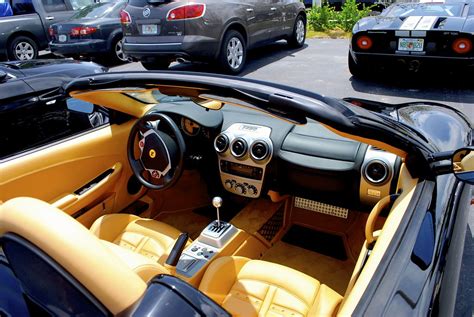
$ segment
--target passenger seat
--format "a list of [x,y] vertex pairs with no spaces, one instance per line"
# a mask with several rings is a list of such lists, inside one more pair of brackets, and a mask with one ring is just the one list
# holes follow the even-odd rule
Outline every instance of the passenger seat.
[[229,256],[217,259],[210,264],[198,288],[234,316],[286,316],[290,317],[307,316],[332,316],[336,314],[343,297],[332,289],[309,276],[293,269],[274,263],[240,257]]

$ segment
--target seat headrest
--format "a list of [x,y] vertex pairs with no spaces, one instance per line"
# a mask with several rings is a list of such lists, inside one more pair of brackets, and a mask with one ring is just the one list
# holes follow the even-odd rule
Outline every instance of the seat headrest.
[[23,197],[9,200],[0,206],[0,237],[7,233],[13,233],[27,240],[47,254],[75,278],[108,309],[114,314],[122,312],[137,302],[144,293],[147,287],[145,282],[114,254],[107,249],[92,233],[72,217],[47,203],[36,199]]

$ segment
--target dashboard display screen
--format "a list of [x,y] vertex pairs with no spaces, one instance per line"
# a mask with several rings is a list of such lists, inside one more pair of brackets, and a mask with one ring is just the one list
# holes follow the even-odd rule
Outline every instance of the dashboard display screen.
[[222,162],[221,160],[221,170],[226,173],[239,176],[242,177],[251,179],[260,180],[262,179],[263,170],[261,168],[249,166],[241,164],[239,164],[223,160]]

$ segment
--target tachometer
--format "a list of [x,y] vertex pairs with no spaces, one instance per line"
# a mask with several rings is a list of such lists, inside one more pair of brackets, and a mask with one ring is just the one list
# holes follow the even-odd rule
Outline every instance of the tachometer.
[[193,121],[187,118],[184,118],[184,116],[181,120],[181,127],[184,132],[188,135],[191,136],[195,136],[199,133],[201,128],[200,125]]

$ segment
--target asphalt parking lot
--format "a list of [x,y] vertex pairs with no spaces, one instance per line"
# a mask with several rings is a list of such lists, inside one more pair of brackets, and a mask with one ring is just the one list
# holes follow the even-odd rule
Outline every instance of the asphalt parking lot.
[[[464,112],[474,122],[474,85],[473,74],[438,74],[433,69],[429,75],[410,74],[394,78],[388,75],[382,75],[372,80],[361,80],[353,78],[347,67],[347,57],[349,40],[341,39],[309,39],[303,48],[296,50],[288,49],[285,42],[281,42],[250,52],[247,62],[248,63],[241,76],[256,79],[270,81],[297,87],[333,97],[356,97],[390,103],[401,103],[416,100],[426,100],[444,103]],[[170,69],[177,70],[215,72],[214,68],[208,65],[197,65],[173,64]],[[111,68],[112,71],[144,70],[140,63],[131,63]]]
[[[347,57],[349,40],[319,39],[309,39],[303,48],[296,50],[288,49],[285,42],[278,43],[250,52],[247,62],[248,63],[241,76],[256,79],[275,82],[297,87],[333,97],[357,97],[389,103],[401,103],[413,101],[429,101],[443,103],[453,107],[463,112],[474,122],[474,74],[442,74],[432,70],[427,74],[403,74],[395,77],[389,74],[378,76],[371,80],[360,80],[352,77],[347,66]],[[474,303],[474,211],[471,210],[465,236],[466,240],[461,271],[461,277],[457,295],[457,316],[471,316]],[[172,64],[170,69],[177,70],[211,72],[217,71],[211,65]],[[140,63],[130,63],[111,68],[111,71],[128,71],[145,70]]]

